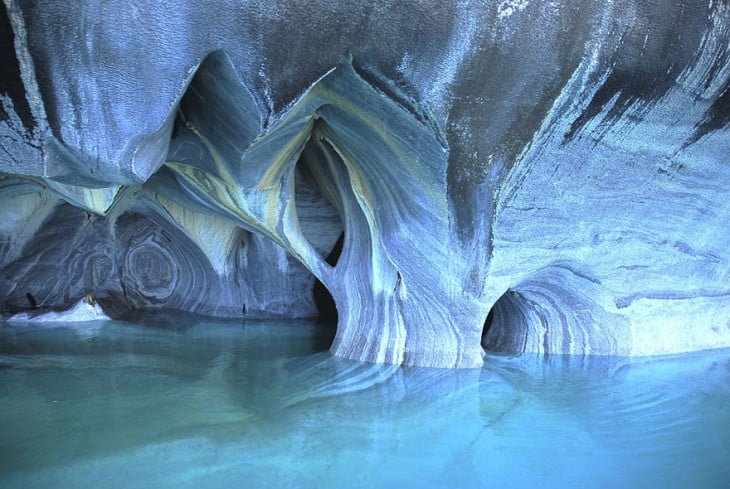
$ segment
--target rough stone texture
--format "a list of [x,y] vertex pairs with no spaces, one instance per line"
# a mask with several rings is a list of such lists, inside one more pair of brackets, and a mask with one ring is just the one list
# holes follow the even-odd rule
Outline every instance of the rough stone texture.
[[[482,346],[495,351],[643,355],[730,346],[730,200],[730,2],[685,0],[668,5],[646,0],[617,0],[589,5],[582,1],[404,2],[263,1],[139,2],[5,0],[0,20],[0,54],[5,70],[0,87],[0,307],[5,311],[69,307],[90,293],[111,313],[154,306],[221,315],[315,316],[312,293],[315,277],[330,291],[340,313],[333,352],[344,357],[379,362],[468,367],[482,364]],[[335,265],[324,260],[344,230],[343,252]]]

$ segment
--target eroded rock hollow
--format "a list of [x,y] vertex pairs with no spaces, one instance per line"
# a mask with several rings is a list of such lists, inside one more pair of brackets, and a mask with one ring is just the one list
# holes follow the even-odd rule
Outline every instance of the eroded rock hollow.
[[176,2],[34,1],[5,0],[0,15],[2,74],[0,97],[0,309],[7,314],[31,310],[64,310],[90,295],[111,315],[147,308],[166,308],[220,316],[309,317],[319,314],[312,293],[318,283],[329,292],[338,312],[334,354],[364,361],[444,367],[478,367],[485,351],[644,355],[730,346],[730,129],[730,2],[686,0],[667,6],[644,0],[587,3],[580,1],[411,2],[255,1]]

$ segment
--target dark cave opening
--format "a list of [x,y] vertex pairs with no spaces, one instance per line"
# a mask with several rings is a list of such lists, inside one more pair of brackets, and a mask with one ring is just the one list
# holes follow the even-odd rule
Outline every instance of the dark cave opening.
[[[337,323],[338,315],[335,301],[326,286],[320,280],[315,280],[313,291],[314,302],[318,312],[319,318],[324,321]],[[342,252],[345,236],[343,231],[340,235],[332,250],[326,258],[326,262],[331,266],[335,266]]]
[[524,352],[527,331],[529,326],[528,311],[533,306],[523,295],[514,290],[510,289],[503,294],[492,306],[484,322],[481,340],[481,344],[485,351],[492,353],[518,354]]
[[[332,181],[332,176],[327,167],[326,157],[311,138],[303,149],[297,161],[294,175],[295,179],[296,193],[295,201],[298,218],[303,235],[320,253],[325,262],[332,267],[336,266],[343,249],[345,237],[345,226],[340,202]],[[319,319],[324,322],[337,324],[338,314],[336,304],[329,290],[320,280],[315,278],[312,295]]]

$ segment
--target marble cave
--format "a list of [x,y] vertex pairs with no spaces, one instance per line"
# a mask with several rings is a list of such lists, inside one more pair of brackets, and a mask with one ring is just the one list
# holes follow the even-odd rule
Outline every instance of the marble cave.
[[171,310],[227,318],[327,318],[338,323],[331,351],[335,356],[372,363],[461,368],[481,367],[486,352],[641,356],[730,347],[730,1],[680,0],[670,5],[648,0],[582,1],[430,1],[238,0],[146,2],[4,0],[0,13],[0,311],[4,317],[79,317],[90,312],[113,318],[141,310]]

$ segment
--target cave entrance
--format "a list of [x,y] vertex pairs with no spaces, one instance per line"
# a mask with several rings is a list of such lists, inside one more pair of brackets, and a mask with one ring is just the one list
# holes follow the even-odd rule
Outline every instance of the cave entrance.
[[623,355],[630,352],[631,341],[626,320],[621,315],[608,312],[605,308],[613,306],[599,280],[569,263],[556,263],[537,272],[503,294],[494,304],[485,322],[481,344],[486,351],[513,354],[529,353],[570,355],[613,354]]
[[[313,108],[303,103],[305,118],[311,118],[311,124],[283,123],[271,128],[266,136],[256,99],[241,80],[227,55],[221,51],[212,53],[203,61],[181,101],[176,123],[171,133],[170,156],[166,167],[176,192],[173,197],[183,201],[184,205],[208,212],[230,218],[251,234],[245,245],[236,251],[236,276],[241,288],[239,312],[248,317],[284,317],[337,319],[336,309],[330,293],[317,282],[317,277],[328,282],[318,271],[325,261],[333,262],[338,254],[333,252],[344,229],[341,196],[329,168],[340,163],[322,151],[318,134],[320,121]],[[317,101],[319,91],[308,97]],[[160,183],[169,186],[169,180]]]
[[[335,267],[343,250],[345,235],[341,204],[335,191],[327,166],[326,157],[312,140],[316,135],[316,130],[314,130],[298,159],[295,168],[295,204],[299,223],[303,235],[320,254],[328,265]],[[319,320],[333,325],[337,324],[338,316],[336,304],[329,290],[319,279],[315,278],[312,290],[312,297]]]
[[[338,315],[335,301],[326,286],[320,280],[315,280],[313,291],[313,296],[319,317],[323,321],[330,322],[336,324],[338,319]],[[326,262],[334,268],[341,254],[344,242],[344,231],[339,237],[332,250],[326,258]]]
[[494,303],[485,320],[482,333],[481,342],[482,347],[488,352],[494,353],[519,354],[525,352],[526,340],[529,324],[527,315],[531,306],[529,301],[519,292],[509,289]]

